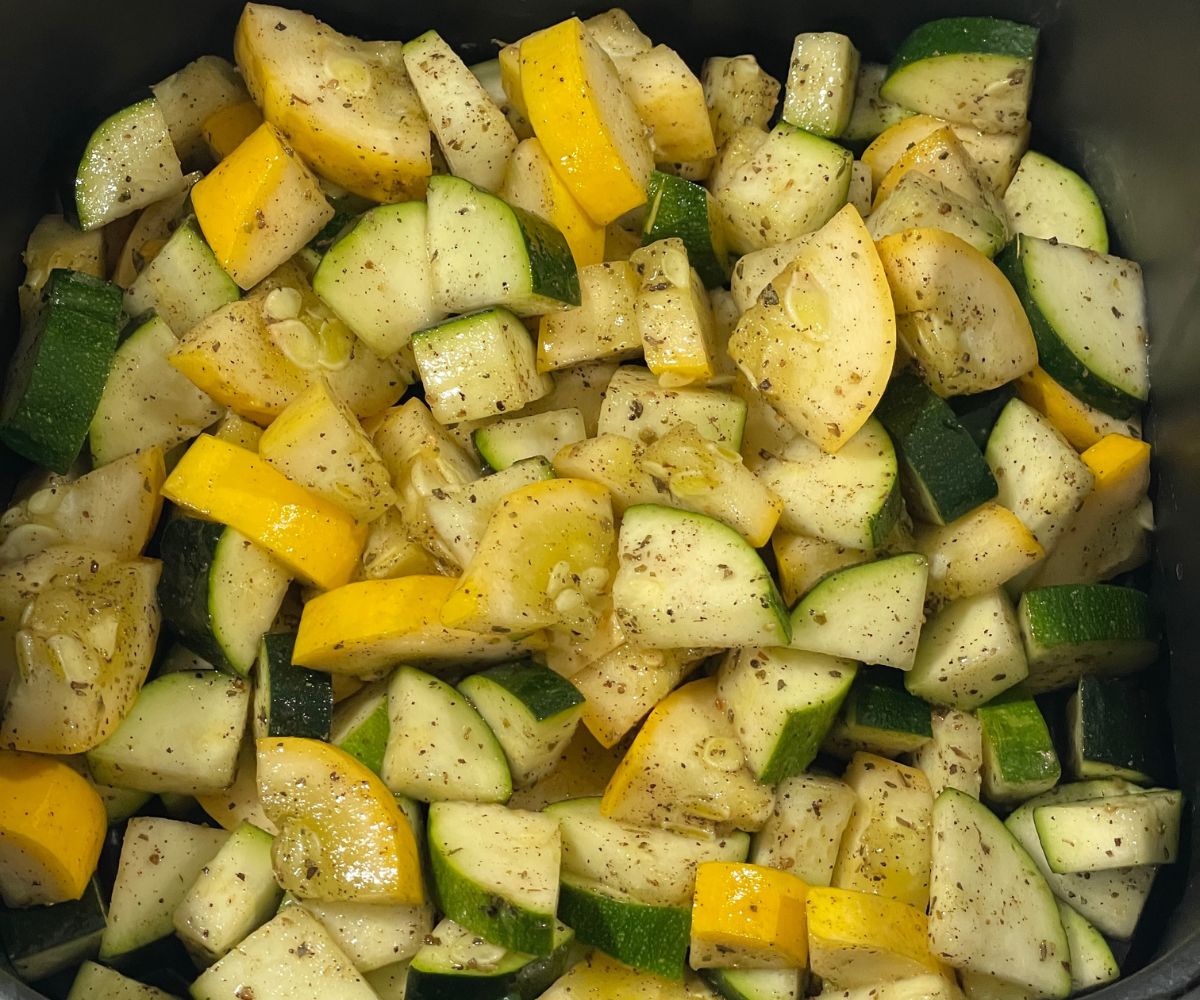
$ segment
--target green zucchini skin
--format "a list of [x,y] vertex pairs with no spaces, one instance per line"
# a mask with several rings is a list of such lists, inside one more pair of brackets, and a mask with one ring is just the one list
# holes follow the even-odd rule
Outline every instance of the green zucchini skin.
[[221,669],[236,673],[213,635],[209,603],[209,578],[219,542],[226,529],[224,525],[181,516],[171,519],[162,531],[160,541],[160,553],[164,567],[158,586],[158,597],[164,621],[188,648]]
[[326,741],[330,739],[333,708],[332,676],[328,673],[293,665],[292,656],[295,643],[295,633],[271,633],[263,637],[258,664],[254,722],[257,735],[276,737],[301,737]]

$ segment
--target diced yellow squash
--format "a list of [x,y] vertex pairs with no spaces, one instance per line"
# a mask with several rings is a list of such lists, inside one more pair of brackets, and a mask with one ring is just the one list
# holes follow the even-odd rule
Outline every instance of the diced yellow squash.
[[624,641],[618,646],[587,665],[570,678],[586,700],[581,720],[598,742],[606,748],[614,746],[657,704],[679,683],[698,657],[687,650],[663,650],[640,647]]
[[521,64],[520,43],[512,43],[501,48],[498,55],[502,88],[512,109],[523,118],[527,118],[528,114],[521,83]]
[[683,983],[662,978],[656,975],[631,968],[598,951],[594,951],[557,980],[539,1000],[690,1000],[697,995],[688,991]]
[[647,367],[674,387],[712,378],[717,371],[715,329],[710,303],[702,281],[690,266],[686,248],[681,239],[673,237],[658,241],[632,252],[629,262],[637,274],[640,283],[635,302],[635,315]]
[[635,310],[640,282],[637,271],[627,259],[594,264],[581,268],[578,275],[582,303],[577,307],[548,314],[541,318],[538,333],[537,364],[539,372],[549,372],[591,361],[624,359],[636,356],[643,347]]
[[219,422],[211,428],[210,433],[216,438],[238,446],[252,452],[257,452],[263,431],[258,425],[239,416],[236,412],[228,410]]
[[243,289],[252,287],[304,247],[335,214],[315,178],[274,126],[264,123],[192,188],[191,197],[197,220],[220,265]]
[[643,472],[666,484],[675,505],[719,519],[740,533],[755,549],[766,545],[779,520],[784,502],[743,464],[740,454],[705,438],[692,423],[681,423],[646,448],[640,463]]
[[619,7],[610,9],[586,19],[584,23],[590,35],[619,68],[623,60],[650,50],[653,46],[653,42],[637,25],[627,11]]
[[764,71],[753,55],[741,55],[733,57],[711,57],[704,63],[701,78],[716,143],[721,147],[739,128],[754,127],[765,130],[775,111],[781,88],[780,82]]
[[716,156],[717,149],[702,85],[676,51],[663,44],[621,59],[617,66],[625,87],[639,116],[650,132],[650,140],[655,160],[661,163],[708,160]]
[[362,581],[337,588],[308,601],[301,616],[292,660],[297,664],[338,674],[372,676],[399,662],[422,665],[444,662],[490,662],[519,656],[521,647],[502,634],[485,635],[442,626],[440,617],[447,599],[458,583],[451,577],[414,575],[396,578]]
[[950,600],[978,595],[997,588],[1037,563],[1044,555],[1043,547],[1013,512],[997,503],[989,501],[945,526],[919,525],[915,533],[915,549],[926,556],[929,566],[928,588],[932,595]]
[[257,773],[260,797],[267,815],[279,829],[271,850],[278,884],[302,898],[419,905],[425,902],[419,854],[412,827],[393,796],[377,775],[344,751],[316,739],[267,737],[257,740]]
[[288,137],[301,156],[323,176],[353,192],[381,203],[421,197],[431,169],[430,127],[403,65],[401,42],[366,42],[341,34],[306,13],[251,2],[245,7],[233,42],[236,61],[251,94],[267,119]]
[[261,456],[290,479],[340,507],[359,521],[370,522],[381,516],[396,503],[396,496],[381,457],[346,404],[334,396],[327,385],[318,383],[299,396],[271,423],[260,439],[258,450]]
[[1126,420],[1120,420],[1092,407],[1080,400],[1056,382],[1039,366],[1017,380],[1015,386],[1018,395],[1024,402],[1038,411],[1079,451],[1092,447],[1108,434],[1121,434],[1136,438],[1141,436],[1140,419],[1136,416]]
[[17,907],[56,903],[80,898],[95,869],[108,825],[104,806],[93,785],[66,763],[53,758],[0,749],[0,897],[6,906]]
[[825,575],[832,571],[871,560],[871,554],[861,549],[848,548],[835,542],[779,530],[775,532],[771,540],[779,573],[781,591],[787,604],[791,606]]
[[542,628],[563,628],[590,635],[598,620],[597,600],[608,593],[615,566],[616,536],[612,507],[606,488],[584,479],[544,479],[508,494],[491,515],[477,551],[442,610],[442,622],[449,627],[485,633],[525,635]]
[[883,896],[848,889],[812,887],[807,896],[807,916],[810,969],[829,984],[844,989],[881,984],[930,973],[949,975],[949,971],[931,954],[928,943],[927,920],[924,910]]
[[1120,434],[1109,434],[1083,452],[1081,458],[1095,478],[1094,486],[1030,583],[1031,588],[1070,583],[1096,583],[1126,569],[1148,554],[1147,536],[1150,525],[1140,523],[1137,512],[1146,497],[1149,484],[1151,448],[1148,443]]
[[257,777],[257,756],[254,741],[243,740],[238,757],[235,781],[228,788],[216,793],[195,795],[196,801],[208,816],[224,829],[231,832],[244,822],[248,822],[273,835],[278,832],[276,826],[267,816],[260,798]]
[[809,886],[797,876],[772,868],[750,864],[713,861],[702,863],[697,869],[691,921],[690,962],[692,968],[726,967],[745,968],[785,968],[806,966],[808,958],[806,903]]
[[641,121],[611,61],[578,18],[571,18],[524,38],[520,45],[520,85],[530,121],[552,164],[585,211],[597,224],[606,225],[644,202],[654,159]]
[[719,824],[750,831],[760,829],[772,810],[773,800],[767,787],[759,784],[750,772],[730,721],[717,700],[716,677],[684,684],[658,703],[637,735],[603,794],[601,811],[612,818],[637,825],[658,826],[684,833],[713,832]]
[[834,453],[869,419],[891,375],[896,349],[895,314],[884,269],[859,213],[847,205],[817,232],[806,238],[794,259],[742,317],[729,341],[729,352],[752,386],[796,429],[825,452]]
[[42,289],[54,268],[69,268],[100,278],[104,277],[105,265],[104,230],[93,230],[84,232],[67,222],[62,215],[43,215],[31,233],[22,256],[26,271],[25,277],[17,292],[22,317],[29,315],[36,307],[41,298]]
[[204,140],[215,159],[219,161],[225,159],[252,133],[263,123],[263,116],[253,101],[247,100],[223,107],[207,117],[202,124],[201,131]]
[[635,441],[622,435],[607,433],[562,447],[553,461],[556,474],[588,480],[601,484],[609,490],[614,511],[621,515],[628,507],[643,503],[663,503],[667,498],[666,489],[659,487],[641,466],[642,449]]
[[928,780],[920,770],[872,754],[860,752],[855,754],[842,779],[857,795],[855,809],[843,837],[832,881],[835,887],[880,895],[906,903],[924,912],[928,904],[931,857],[932,794]]
[[16,671],[9,684],[0,733],[0,747],[44,753],[73,754],[90,750],[109,736],[126,716],[149,671],[161,622],[155,593],[162,565],[156,560],[114,561],[103,551],[57,547],[14,566],[18,586],[30,596],[29,605],[21,607],[15,639]]
[[207,434],[199,436],[180,460],[162,488],[164,496],[195,515],[230,525],[263,547],[304,580],[325,590],[345,584],[355,571],[365,540],[367,530],[342,509],[297,485],[257,455]]
[[605,227],[592,221],[570,190],[556,172],[539,139],[532,137],[519,142],[510,159],[499,194],[505,201],[550,221],[564,235],[578,270],[604,261]]
[[898,339],[932,390],[942,397],[988,391],[1031,371],[1037,363],[1037,347],[1023,307],[1007,278],[993,262],[961,238],[939,228],[914,228],[882,238],[876,246],[890,285],[896,317]]

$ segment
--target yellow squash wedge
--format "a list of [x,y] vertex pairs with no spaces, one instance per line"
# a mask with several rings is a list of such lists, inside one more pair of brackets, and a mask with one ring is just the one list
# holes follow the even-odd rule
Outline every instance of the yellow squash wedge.
[[226,106],[211,114],[202,122],[201,131],[203,138],[214,158],[219,161],[231,154],[241,143],[263,123],[263,117],[257,106],[251,101],[247,100]]
[[0,751],[0,897],[7,906],[17,907],[53,903],[80,898],[95,869],[107,828],[107,820],[103,803],[93,786],[69,765],[53,758],[12,751]]
[[419,854],[412,828],[393,796],[376,774],[342,750],[316,739],[267,737],[257,741],[257,770],[259,793],[267,815],[279,829],[271,851],[278,884],[302,898],[416,905],[425,902]]
[[230,525],[261,545],[304,580],[325,590],[347,583],[355,571],[366,539],[366,529],[340,508],[297,485],[258,456],[238,446],[205,434],[198,437],[181,459],[163,486],[163,496],[195,515]]
[[302,613],[292,660],[297,664],[338,674],[373,675],[398,662],[426,666],[442,662],[491,662],[520,656],[520,646],[502,634],[484,634],[445,627],[441,621],[442,609],[459,582],[451,577],[416,575],[351,583],[309,600]]
[[883,896],[847,889],[812,887],[807,896],[807,915],[810,969],[831,985],[844,989],[872,986],[930,973],[947,974],[947,970],[929,950],[925,910]]
[[997,503],[990,501],[944,526],[918,525],[915,534],[915,549],[925,555],[929,564],[928,588],[931,595],[950,600],[983,594],[1000,586],[1037,563],[1045,555],[1043,547],[1013,512]]
[[887,278],[871,238],[856,209],[846,205],[818,232],[797,241],[795,256],[740,319],[728,343],[729,353],[755,390],[796,429],[825,452],[834,453],[862,427],[878,403],[892,371],[896,350],[896,320]]
[[643,125],[611,61],[578,18],[571,18],[524,38],[520,45],[520,86],[530,123],[560,177],[593,221],[603,226],[643,203],[654,162]]
[[795,875],[773,868],[751,864],[713,861],[698,865],[692,909],[689,963],[694,968],[725,967],[748,968],[792,968],[806,966],[808,959],[806,903],[809,886]]
[[609,591],[615,564],[616,536],[611,502],[604,486],[585,480],[564,478],[539,481],[507,494],[492,513],[476,553],[441,611],[442,622],[449,627],[485,633],[525,635],[543,628],[564,628],[590,635],[599,619],[599,599]]
[[252,287],[304,247],[335,214],[316,180],[278,130],[264,122],[190,191],[197,220],[220,265],[243,289]]
[[931,390],[943,397],[988,391],[1027,373],[1037,364],[1037,346],[1022,304],[1001,270],[979,251],[955,235],[938,228],[915,228],[884,237],[876,246],[891,288],[899,342],[913,359]]
[[1015,384],[1017,395],[1027,404],[1045,416],[1073,447],[1080,451],[1090,448],[1109,434],[1120,434],[1136,438],[1141,437],[1141,425],[1138,416],[1122,421],[1084,403],[1059,384],[1039,366],[1017,380]]
[[401,42],[369,42],[343,35],[308,14],[253,2],[245,7],[234,38],[234,55],[250,93],[268,121],[285,134],[302,157],[324,177],[364,197],[383,203],[422,197],[431,168],[430,126],[403,65]]
[[711,833],[721,824],[748,831],[760,829],[772,810],[770,788],[757,783],[747,766],[733,727],[722,706],[718,706],[716,678],[708,678],[679,687],[655,706],[606,787],[601,804],[601,813],[623,822],[646,826],[659,826],[688,834]]

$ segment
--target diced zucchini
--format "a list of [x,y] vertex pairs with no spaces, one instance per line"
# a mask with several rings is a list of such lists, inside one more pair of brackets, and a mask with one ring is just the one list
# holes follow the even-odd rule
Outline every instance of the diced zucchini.
[[233,783],[239,750],[250,706],[250,686],[240,679],[211,671],[171,673],[149,682],[141,690],[128,715],[105,741],[87,752],[92,775],[101,783],[157,793],[168,792],[187,795],[216,793]]
[[932,703],[948,705],[966,712],[977,708],[1028,677],[1028,666],[1014,608],[1004,592],[998,589],[950,602],[932,616],[923,627],[913,667],[905,676],[905,684],[909,691]]
[[[1071,992],[1070,954],[1053,893],[1022,846],[993,814],[978,801],[954,789],[944,790],[933,807],[933,860],[929,932],[931,949],[941,958],[971,972],[998,976],[1022,986],[1040,998],[1063,998]],[[986,855],[986,863],[981,863],[981,851]]]
[[931,812],[933,801],[929,783],[921,771],[871,754],[857,753],[843,775],[843,780],[857,795],[854,811],[842,840],[832,880],[833,886],[877,894],[914,906],[923,912],[930,899]]
[[810,774],[801,774],[784,780],[776,787],[774,807],[766,822],[753,839],[750,858],[753,863],[791,871],[812,886],[828,886],[832,880],[843,836],[855,809],[858,794],[845,783],[833,778]]
[[435,305],[432,272],[426,240],[427,212],[424,202],[405,202],[395,205],[378,206],[361,215],[349,229],[336,239],[325,253],[312,279],[313,291],[375,352],[386,357],[402,349],[414,332],[439,320],[445,313]]
[[123,322],[121,290],[116,286],[77,271],[57,269],[50,273],[35,315],[25,324],[6,378],[0,409],[0,439],[17,453],[55,472],[66,473],[80,452],[100,400]]
[[927,22],[913,31],[898,48],[880,92],[884,98],[920,112],[967,124],[986,131],[1012,131],[1024,125],[1033,84],[1033,64],[1039,33],[1035,27],[989,17],[956,17]]
[[706,60],[702,69],[701,78],[716,145],[721,148],[738,129],[749,127],[765,130],[774,114],[781,88],[780,83],[761,68],[753,55],[740,55],[733,57],[712,57]]
[[852,144],[869,143],[886,130],[913,114],[910,110],[883,98],[879,92],[887,74],[887,65],[861,61],[854,91],[854,101],[848,122],[839,137],[844,141]]
[[806,975],[802,969],[749,969],[715,968],[702,971],[701,975],[724,1000],[799,1000]]
[[539,457],[548,462],[554,459],[561,449],[586,438],[586,429],[580,410],[572,408],[504,419],[489,424],[473,432],[472,439],[476,449],[493,470],[504,470],[523,460]]
[[880,423],[872,418],[833,455],[798,437],[789,443],[782,455],[769,457],[755,470],[762,481],[784,500],[780,523],[785,530],[823,539],[849,548],[870,551],[882,546],[898,520],[903,504],[899,489],[899,475],[895,447]]
[[541,814],[467,802],[439,802],[430,807],[428,834],[431,864],[441,909],[447,917],[504,948],[536,955],[549,955],[555,948],[555,913],[558,905],[561,846],[557,820]]
[[552,804],[544,812],[558,821],[561,839],[563,874],[607,887],[647,904],[687,907],[693,898],[697,866],[709,861],[741,861],[745,859],[749,842],[748,835],[738,832],[719,837],[687,836],[665,830],[628,825],[602,815],[599,798],[576,798]]
[[334,698],[330,674],[294,665],[292,661],[295,633],[271,633],[263,636],[256,664],[252,723],[255,736],[295,736],[329,741]]
[[204,867],[174,911],[174,928],[191,952],[203,962],[215,962],[275,914],[282,892],[275,880],[271,859],[272,835],[248,823],[242,823],[229,837],[215,855]]
[[747,405],[736,396],[718,389],[693,387],[667,388],[660,386],[658,379],[646,369],[636,366],[623,366],[611,377],[600,414],[597,432],[618,434],[644,444],[656,440],[681,422],[692,423],[706,437],[734,449],[740,447]]
[[1055,894],[1107,935],[1118,940],[1128,940],[1133,934],[1157,872],[1156,867],[1142,867],[1062,875],[1052,872],[1041,847],[1034,819],[1034,811],[1045,804],[1074,802],[1137,792],[1138,787],[1116,779],[1077,782],[1059,786],[1019,807],[1006,819],[1006,825],[1035,862]]
[[360,972],[366,973],[412,958],[422,946],[425,938],[433,929],[433,907],[429,904],[398,904],[388,905],[348,901],[310,900],[297,900],[302,907],[319,920],[336,944]]
[[873,206],[879,207],[886,202],[901,180],[912,173],[918,173],[938,182],[968,201],[982,206],[999,220],[1001,227],[1005,228],[1003,206],[982,177],[964,142],[960,139],[954,128],[939,121],[938,126],[903,150],[877,184]]
[[657,826],[693,835],[712,832],[719,826],[751,831],[761,828],[771,810],[772,798],[745,765],[734,726],[718,703],[716,678],[695,681],[676,689],[655,707],[622,760],[607,787],[601,802],[602,813],[619,821],[644,826]]
[[104,237],[103,231],[83,232],[59,214],[48,214],[41,218],[31,232],[22,255],[25,271],[24,279],[18,290],[19,311],[23,320],[30,316],[41,299],[43,289],[52,271],[60,269],[78,271],[101,280],[106,276]]
[[1059,901],[1059,913],[1069,943],[1072,986],[1076,992],[1111,983],[1120,977],[1120,967],[1108,943],[1095,927],[1067,904]]
[[215,665],[243,677],[248,675],[258,654],[260,641],[275,620],[291,581],[291,573],[261,547],[233,528],[177,514],[169,521],[161,536],[160,547],[164,568],[159,583],[158,596],[164,619],[184,643]]
[[913,764],[925,773],[935,798],[946,788],[954,788],[975,798],[980,798],[983,757],[983,742],[982,725],[976,716],[956,709],[939,708],[934,710],[931,720],[933,739],[913,754]]
[[854,680],[857,667],[854,661],[794,650],[749,647],[730,652],[722,665],[718,683],[719,695],[730,713],[748,763],[761,782],[774,785],[787,778],[804,772],[814,759]]
[[75,205],[82,230],[93,230],[150,205],[183,186],[182,169],[168,130],[168,123],[157,100],[148,98],[115,113],[101,123],[91,135],[78,166],[74,185]]
[[417,333],[413,339],[413,349],[428,403],[436,418],[443,423],[472,420],[518,410],[550,391],[549,380],[536,370],[534,345],[521,321],[506,309],[494,308],[454,318]]
[[239,944],[222,959],[199,976],[191,986],[193,1000],[244,1000],[246,993],[275,1000],[299,1000],[318,994],[341,1000],[375,1000],[375,994],[318,921],[301,907],[289,906]]
[[382,680],[366,687],[336,705],[332,716],[329,741],[362,763],[377,774],[381,771],[390,727],[388,706],[387,683]]
[[179,343],[170,327],[160,317],[154,316],[134,326],[116,350],[104,387],[89,429],[89,448],[96,465],[104,465],[132,453],[157,447],[166,451],[196,435],[220,417],[222,408],[167,362],[167,355]]
[[203,55],[149,88],[157,101],[178,156],[185,161],[204,153],[203,125],[215,114],[249,100],[247,92],[234,66],[219,56]]
[[728,279],[729,263],[723,223],[716,203],[709,192],[699,185],[656,170],[651,176],[648,209],[643,223],[642,238],[645,244],[670,238],[679,238],[685,246],[688,260],[708,289],[723,286]]
[[1019,399],[1013,399],[1005,406],[988,439],[985,456],[999,486],[997,497],[999,503],[1017,515],[1046,551],[1050,551],[1069,525],[1072,516],[1094,486],[1094,476],[1075,451],[1044,417]]
[[585,362],[610,359],[619,360],[636,356],[641,351],[641,339],[634,310],[639,281],[633,266],[626,261],[608,261],[581,267],[579,271],[580,305],[574,308],[547,314],[541,319],[538,336],[537,363],[540,371],[551,371]]
[[791,613],[792,647],[908,670],[913,665],[924,616],[923,610],[928,566],[922,555],[910,553],[833,571],[803,596]]
[[915,374],[904,372],[891,381],[875,413],[895,442],[904,470],[908,496],[914,513],[936,524],[947,524],[997,495],[997,483],[982,454],[947,404],[936,396]]
[[1023,376],[1012,384],[1007,384],[986,392],[954,397],[948,400],[960,422],[969,433],[979,448],[984,449],[993,428],[1008,401],[1018,394],[1014,386],[1025,380],[1028,376]]
[[446,311],[460,313],[491,306],[503,306],[523,315],[537,315],[580,305],[580,292],[574,259],[562,234],[551,224],[472,185],[469,181],[444,174],[430,179],[428,197],[428,243],[432,268],[435,304]]
[[583,695],[569,682],[550,669],[531,662],[500,665],[464,679],[459,685],[493,732],[507,756],[514,786],[527,787],[548,773],[573,735],[583,710]]
[[1182,795],[1178,791],[1153,789],[1132,794],[1064,803],[1048,803],[1034,808],[1033,816],[1041,846],[1051,871],[1060,874],[1102,871],[1175,862],[1178,855]]
[[451,173],[492,192],[499,189],[509,158],[517,144],[517,137],[502,111],[459,57],[436,31],[429,31],[404,45],[402,52],[404,66],[420,99]]
[[0,907],[0,951],[11,963],[10,969],[27,982],[36,982],[94,956],[106,930],[106,909],[99,879],[93,878],[87,885],[80,899],[58,902],[53,904],[16,907]]
[[137,982],[112,969],[91,961],[85,961],[79,969],[66,1000],[174,1000],[170,995],[154,987]]
[[1160,697],[1141,676],[1126,678],[1108,678],[1084,675],[1068,702],[1067,719],[1070,749],[1069,766],[1076,779],[1119,778],[1142,784],[1149,784],[1167,771],[1166,721]]
[[161,249],[128,287],[125,297],[125,309],[130,316],[139,316],[152,308],[179,337],[224,305],[239,298],[241,293],[236,283],[219,265],[215,256],[204,240],[194,220],[188,219],[174,231]]
[[102,961],[111,962],[174,933],[173,914],[205,867],[228,839],[226,831],[165,819],[150,817],[133,817],[126,826],[117,875],[112,891],[107,921],[99,953]]
[[1114,417],[1127,418],[1136,414],[1145,402],[1149,388],[1145,302],[1141,269],[1136,263],[1083,248],[1020,234],[997,260],[1025,305],[1036,340],[1041,368],[1078,398]]
[[860,672],[847,700],[842,717],[831,731],[826,748],[845,757],[859,749],[890,756],[917,750],[932,738],[930,706],[903,689],[902,675],[892,670],[875,667]]
[[1044,718],[1036,702],[1023,688],[1009,691],[975,710],[983,729],[983,788],[988,799],[1002,804],[1014,805],[1042,793],[1053,787],[1061,776],[1061,769],[1052,739]]
[[1018,606],[1018,616],[1029,662],[1031,688],[1038,693],[1072,685],[1084,674],[1117,675],[1133,672],[1152,663],[1157,656],[1159,647],[1157,630],[1152,621],[1148,598],[1144,593],[1130,588],[1097,584],[1085,585],[1060,585],[1025,591]]
[[697,645],[717,646],[786,645],[792,633],[785,608],[771,576],[755,551],[734,530],[709,517],[656,505],[641,505],[627,509],[619,533],[619,568],[612,587],[615,610],[627,635],[640,645],[663,648]]
[[768,135],[765,141],[743,161],[719,175],[715,171],[710,187],[725,214],[730,244],[736,252],[743,253],[820,229],[845,203],[851,174],[852,155],[834,143],[782,121]]
[[1094,191],[1080,175],[1044,155],[1030,150],[1023,155],[1017,170],[1004,194],[1004,204],[1013,232],[1087,248],[1101,254],[1108,253],[1108,236],[1104,213]]
[[504,949],[448,919],[444,919],[434,928],[411,961],[403,1000],[448,1000],[455,997],[469,997],[473,1000],[534,1000],[567,970],[574,939],[573,931],[560,922],[556,926],[554,950],[549,955],[537,957]]
[[781,118],[785,121],[818,136],[832,137],[841,135],[847,127],[854,104],[860,59],[858,51],[848,37],[834,32],[810,32],[797,35],[793,45]]
[[466,699],[445,682],[408,666],[396,670],[389,688],[389,735],[380,773],[390,790],[425,801],[462,800],[477,802],[503,802],[513,790],[504,751],[489,727]]

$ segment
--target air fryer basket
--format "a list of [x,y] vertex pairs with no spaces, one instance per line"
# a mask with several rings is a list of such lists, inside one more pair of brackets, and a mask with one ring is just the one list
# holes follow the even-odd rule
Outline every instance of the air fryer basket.
[[[1180,786],[1190,803],[1196,800],[1200,770],[1200,729],[1193,708],[1200,700],[1200,592],[1200,351],[1200,131],[1193,122],[1200,99],[1200,2],[1190,0],[902,0],[884,4],[869,0],[626,0],[624,6],[651,37],[676,47],[696,68],[706,55],[751,52],[776,76],[783,76],[793,34],[803,30],[839,30],[851,36],[867,58],[886,59],[910,28],[933,17],[984,13],[1034,23],[1044,29],[1032,112],[1033,146],[1082,171],[1096,189],[1108,213],[1114,251],[1144,264],[1151,325],[1152,397],[1149,434],[1154,445],[1154,494],[1158,527],[1152,594],[1164,617],[1169,646],[1169,693]],[[0,52],[6,84],[0,90],[0,121],[7,130],[0,157],[0,303],[0,329],[7,357],[18,333],[16,294],[25,237],[71,172],[70,156],[98,118],[142,94],[146,86],[204,52],[228,54],[240,0],[118,0],[112,3],[7,0]],[[613,4],[590,0],[581,8],[553,0],[443,0],[436,4],[404,4],[379,0],[306,0],[296,4],[345,31],[367,37],[408,38],[434,26],[470,60],[492,57],[495,38],[507,41],[573,13],[587,16]],[[1163,1000],[1200,994],[1200,861],[1196,824],[1186,823],[1182,863],[1163,871],[1127,960],[1131,975],[1094,995],[1105,1000]],[[23,464],[8,453],[0,455],[0,487],[6,497]],[[0,998],[36,1000],[38,994],[0,974]]]

